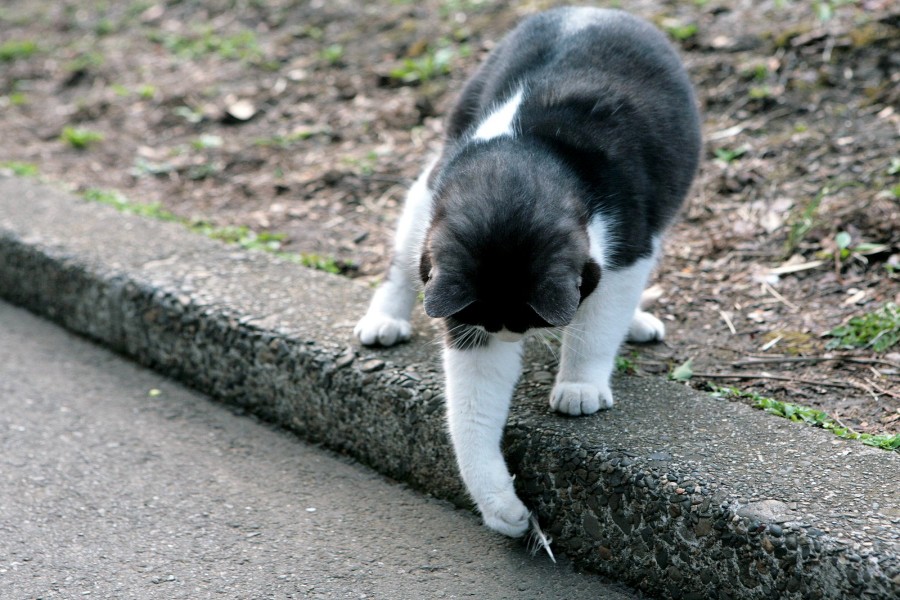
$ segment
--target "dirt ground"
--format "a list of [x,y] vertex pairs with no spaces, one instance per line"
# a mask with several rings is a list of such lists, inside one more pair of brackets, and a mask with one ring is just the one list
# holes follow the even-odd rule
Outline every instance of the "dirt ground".
[[[283,0],[129,1],[7,0],[0,9],[0,168],[41,177],[83,191],[95,188],[120,191],[133,202],[157,203],[177,215],[216,226],[244,225],[258,232],[283,233],[282,250],[331,259],[346,275],[375,281],[388,261],[391,231],[406,187],[441,140],[442,120],[465,79],[501,35],[524,16],[556,2]],[[827,411],[835,419],[859,432],[900,434],[900,344],[879,352],[869,349],[829,349],[824,332],[900,298],[900,8],[890,0],[669,0],[636,0],[626,7],[663,27],[680,48],[697,89],[705,119],[706,154],[695,188],[669,240],[655,282],[661,294],[653,310],[669,323],[666,344],[624,347],[622,354],[640,374],[666,373],[692,358],[691,386],[727,385]]]

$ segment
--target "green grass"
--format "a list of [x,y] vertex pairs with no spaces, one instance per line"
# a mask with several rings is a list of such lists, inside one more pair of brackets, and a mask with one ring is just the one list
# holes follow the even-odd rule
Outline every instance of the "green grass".
[[82,197],[88,201],[112,206],[121,212],[159,220],[179,223],[194,232],[226,243],[238,245],[247,250],[265,251],[286,260],[311,268],[339,275],[346,270],[333,258],[314,254],[285,252],[281,250],[287,237],[285,233],[265,232],[257,232],[245,226],[215,226],[210,223],[182,218],[167,210],[158,203],[145,204],[132,202],[120,192],[95,188],[90,188],[83,192]]
[[714,149],[714,154],[717,159],[727,164],[733,162],[747,153],[747,147],[741,147],[736,149],[720,148]]
[[9,40],[0,44],[0,62],[10,62],[19,59],[28,58],[37,52],[39,48],[35,42],[30,40]]
[[196,150],[211,149],[220,148],[223,144],[223,140],[221,136],[210,134],[202,134],[190,144]]
[[76,149],[85,149],[89,146],[104,139],[102,134],[87,129],[67,126],[63,130],[60,137],[61,140]]
[[900,434],[877,434],[859,433],[833,419],[825,412],[809,407],[780,401],[751,392],[725,386],[712,386],[712,395],[721,398],[741,398],[751,400],[754,407],[771,414],[827,430],[844,439],[857,440],[867,445],[890,451],[900,451]]
[[263,57],[263,53],[259,45],[255,32],[247,30],[228,35],[217,34],[211,27],[196,28],[190,35],[185,35],[155,31],[151,32],[149,36],[150,40],[161,45],[176,56],[192,60],[212,55],[216,55],[228,60],[238,60],[248,62],[259,62]]
[[0,170],[10,170],[14,175],[22,177],[35,177],[40,173],[36,164],[17,161],[2,161],[0,164]]
[[87,71],[93,68],[102,66],[105,61],[104,55],[91,51],[82,53],[66,63],[63,68],[70,73],[75,73],[81,71]]
[[333,66],[338,64],[342,61],[344,54],[344,47],[340,44],[331,44],[323,49],[320,53],[320,57],[327,63]]
[[805,237],[819,222],[818,211],[822,201],[825,197],[834,194],[847,187],[857,187],[862,185],[854,181],[846,182],[832,182],[823,187],[799,212],[794,214],[790,220],[790,227],[785,246],[785,255],[791,255],[803,241]]
[[100,188],[89,188],[83,192],[82,197],[86,200],[115,207],[118,211],[128,214],[133,214],[165,221],[181,221],[177,216],[163,208],[161,204],[157,203],[152,203],[148,204],[131,202],[122,194],[116,191],[99,189]]
[[831,330],[826,335],[833,338],[828,344],[827,348],[871,348],[876,352],[884,352],[900,342],[900,307],[893,303],[888,302],[879,309],[869,313],[851,318],[849,322]]
[[404,83],[423,83],[440,76],[448,74],[451,70],[452,62],[456,55],[456,51],[448,47],[427,52],[419,57],[405,59],[401,66],[394,68],[390,73],[391,78]]
[[672,23],[665,26],[666,32],[673,38],[678,41],[686,41],[697,35],[699,29],[697,25],[693,23],[682,24],[678,23]]

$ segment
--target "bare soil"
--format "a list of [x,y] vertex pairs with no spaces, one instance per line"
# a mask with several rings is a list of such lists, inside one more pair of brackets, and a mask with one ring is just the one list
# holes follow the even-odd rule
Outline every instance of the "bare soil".
[[[282,250],[333,258],[347,276],[375,281],[388,262],[391,234],[406,187],[441,141],[442,120],[466,78],[504,32],[526,15],[558,3],[463,0],[324,1],[276,0],[134,1],[10,0],[0,10],[0,169],[21,170],[11,161],[35,164],[41,177],[84,191],[91,188],[118,190],[134,202],[156,203],[186,219],[286,234]],[[811,2],[637,0],[627,7],[671,32],[695,83],[705,117],[706,155],[694,190],[670,238],[655,281],[661,294],[653,310],[668,322],[669,337],[663,345],[625,347],[622,352],[641,373],[665,373],[693,358],[692,386],[728,385],[820,409],[859,432],[900,434],[900,346],[876,354],[872,349],[829,349],[824,334],[852,317],[900,300],[900,8],[889,0]],[[62,139],[67,126],[99,133],[104,138],[79,149]],[[847,256],[840,257],[839,233],[850,234]]]

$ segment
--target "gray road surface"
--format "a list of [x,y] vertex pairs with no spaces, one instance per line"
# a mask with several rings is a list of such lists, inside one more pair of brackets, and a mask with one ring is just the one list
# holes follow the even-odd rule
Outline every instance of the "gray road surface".
[[254,598],[383,598],[387,599],[486,598],[635,599],[634,592],[573,571],[566,561],[554,566],[544,557],[531,558],[520,545],[486,531],[474,516],[390,482],[371,471],[227,409],[152,372],[136,366],[19,309],[0,303],[0,599],[9,600],[40,598]]

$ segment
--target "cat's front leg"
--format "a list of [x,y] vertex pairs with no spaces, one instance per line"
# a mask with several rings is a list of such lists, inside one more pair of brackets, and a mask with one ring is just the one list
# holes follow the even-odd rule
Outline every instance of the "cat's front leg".
[[453,346],[452,338],[444,352],[448,425],[460,473],[470,494],[475,501],[486,525],[491,529],[512,537],[518,537],[524,534],[528,527],[529,512],[515,493],[513,481],[501,452],[500,443],[515,385],[520,375],[522,342],[503,342],[490,335],[475,332],[476,337],[464,345],[464,349]]
[[409,190],[395,236],[393,259],[384,280],[376,291],[364,316],[355,326],[354,335],[365,345],[376,345],[389,346],[408,340],[411,335],[410,315],[415,304],[418,288],[415,274],[422,240],[430,218],[432,195],[427,185],[428,179],[435,164],[437,160],[433,160]]
[[[551,408],[564,414],[575,415],[590,414],[602,409],[611,407],[614,403],[610,382],[618,349],[628,333],[641,334],[647,341],[663,335],[662,323],[649,314],[636,311],[642,291],[655,260],[651,257],[639,260],[627,268],[605,271],[597,288],[584,300],[573,321],[565,330],[559,370],[550,399]],[[659,328],[654,327],[654,322],[659,323]]]

